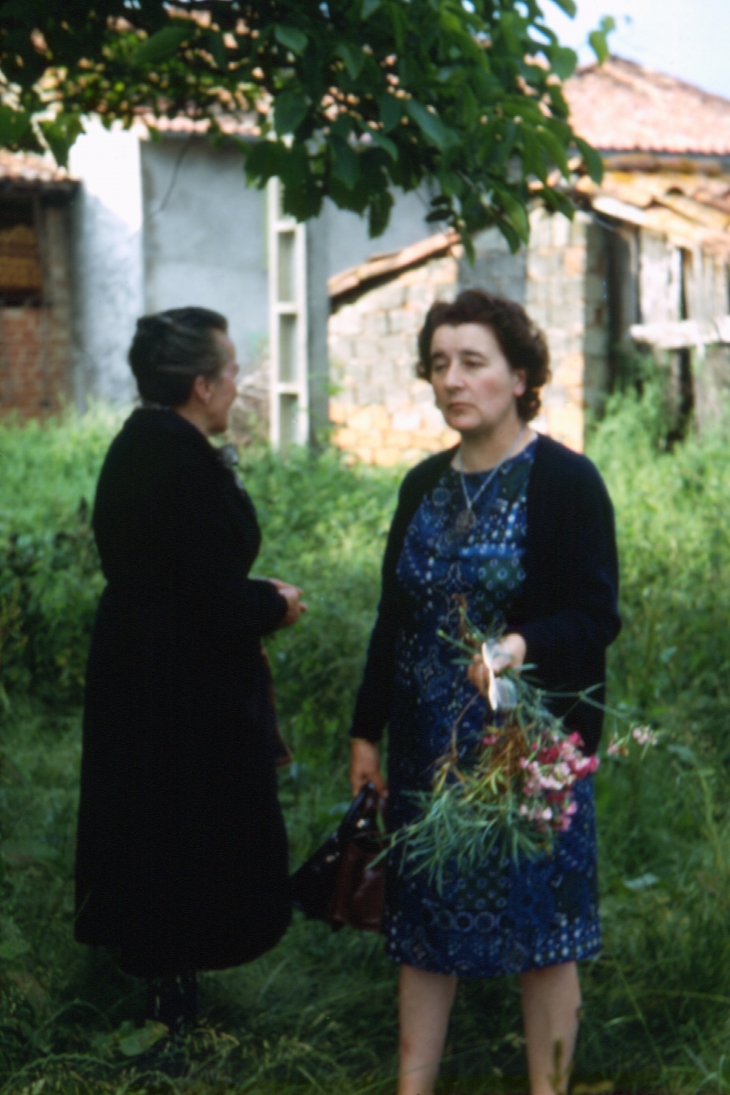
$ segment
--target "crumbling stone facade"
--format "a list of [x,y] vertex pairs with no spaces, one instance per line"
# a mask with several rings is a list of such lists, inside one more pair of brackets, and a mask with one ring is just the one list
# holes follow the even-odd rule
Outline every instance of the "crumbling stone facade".
[[329,325],[330,378],[336,392],[329,401],[334,443],[354,458],[365,463],[385,465],[416,462],[424,453],[447,447],[458,439],[446,426],[440,413],[434,406],[430,384],[415,377],[417,332],[428,309],[434,302],[454,300],[459,288],[459,260],[453,254],[427,262],[361,294],[356,300],[343,304],[331,317]]
[[579,451],[583,446],[585,406],[598,406],[606,384],[608,343],[607,272],[603,232],[586,214],[578,213],[573,221],[537,210],[533,213],[530,248],[512,256],[498,231],[484,232],[476,241],[476,263],[470,266],[457,245],[448,255],[434,258],[344,300],[335,309],[329,323],[330,370],[335,392],[329,401],[334,443],[356,460],[372,464],[412,463],[459,440],[434,406],[430,385],[415,378],[416,337],[429,306],[437,300],[452,300],[462,288],[478,286],[522,302],[535,322],[545,331],[551,352],[552,380],[544,390],[542,411],[534,425]]

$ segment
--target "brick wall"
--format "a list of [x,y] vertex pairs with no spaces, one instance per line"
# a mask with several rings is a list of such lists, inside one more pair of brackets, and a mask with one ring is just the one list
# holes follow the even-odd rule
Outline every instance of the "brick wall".
[[18,304],[0,307],[0,414],[14,412],[25,418],[57,412],[69,396],[71,375],[71,320],[69,266],[69,227],[67,209],[60,206],[41,206],[38,216],[39,257],[43,273],[42,303],[27,305]]

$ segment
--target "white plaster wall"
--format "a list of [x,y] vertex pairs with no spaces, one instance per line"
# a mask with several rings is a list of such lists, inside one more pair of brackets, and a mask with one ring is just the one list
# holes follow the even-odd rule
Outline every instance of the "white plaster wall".
[[246,372],[260,364],[268,334],[268,299],[265,192],[246,188],[242,155],[234,149],[216,149],[199,139],[169,138],[156,142],[146,140],[141,149],[144,207],[145,313],[190,305],[205,306],[227,316],[240,363]]
[[82,409],[90,396],[118,403],[128,402],[135,395],[135,387],[126,359],[136,320],[143,310],[142,206],[139,139],[136,132],[104,129],[98,121],[87,121],[85,133],[78,138],[71,150],[69,164],[71,174],[82,182],[74,209],[74,388],[77,405]]
[[420,191],[403,192],[396,190],[392,193],[395,199],[388,226],[381,236],[373,238],[368,237],[368,218],[346,210],[340,210],[331,201],[326,201],[316,225],[327,235],[328,277],[367,261],[374,254],[396,251],[444,230],[445,224],[426,223],[425,217],[430,210],[427,200]]

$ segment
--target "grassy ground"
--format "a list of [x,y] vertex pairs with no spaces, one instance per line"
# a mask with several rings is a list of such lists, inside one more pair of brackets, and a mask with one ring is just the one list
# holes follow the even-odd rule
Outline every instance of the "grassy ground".
[[[156,1078],[126,1022],[141,1020],[139,985],[119,973],[110,956],[75,946],[71,938],[73,837],[79,760],[79,693],[84,643],[100,582],[84,506],[115,420],[99,415],[52,429],[0,430],[0,537],[7,548],[0,569],[0,680],[8,693],[1,718],[0,840],[0,1093],[183,1090],[194,1092],[392,1092],[395,1066],[395,974],[377,937],[297,921],[279,947],[250,966],[203,977],[204,1024],[187,1046],[193,1067],[186,1082]],[[726,804],[730,590],[729,499],[730,447],[717,437],[663,452],[650,404],[627,397],[616,403],[590,444],[616,504],[622,564],[624,631],[610,659],[610,700],[664,731],[663,744],[642,764],[605,758],[597,777],[604,953],[582,969],[586,1011],[576,1061],[576,1080],[598,1092],[602,1081],[635,1092],[723,1092],[730,1087],[730,822]],[[334,456],[296,455],[287,465],[262,452],[247,457],[244,472],[264,528],[265,548],[256,571],[286,577],[304,586],[312,609],[302,626],[270,643],[285,736],[295,746],[296,764],[280,778],[295,865],[335,826],[347,800],[345,731],[377,597],[379,560],[399,478],[395,474],[343,468]],[[516,982],[509,979],[460,985],[441,1086],[446,1093],[524,1092],[524,1053]]]

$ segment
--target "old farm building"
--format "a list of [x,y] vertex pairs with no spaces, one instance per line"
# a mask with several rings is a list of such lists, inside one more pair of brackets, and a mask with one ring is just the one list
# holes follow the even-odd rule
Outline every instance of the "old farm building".
[[[312,428],[332,421],[334,442],[357,459],[374,463],[410,462],[450,440],[427,384],[414,378],[415,334],[429,305],[475,283],[520,300],[548,334],[554,371],[538,426],[580,449],[589,407],[598,410],[625,352],[652,348],[664,362],[680,418],[693,410],[701,424],[711,418],[730,379],[728,263],[730,259],[730,102],[622,60],[582,69],[566,86],[576,129],[602,151],[608,169],[600,187],[577,175],[571,184],[579,209],[573,221],[535,209],[530,247],[513,256],[494,230],[476,238],[477,263],[470,267],[453,235],[428,229],[420,195],[399,196],[387,234],[372,242],[359,218],[328,205],[320,219],[301,227],[281,217],[275,184],[264,193],[247,189],[239,150],[211,147],[201,126],[182,117],[160,126],[160,140],[148,140],[144,130],[110,133],[93,123],[73,149],[68,173],[31,156],[0,156],[0,410],[38,416],[68,400],[82,407],[94,396],[125,403],[134,395],[124,357],[138,314],[196,302],[227,313],[244,371],[244,396],[259,415],[267,410],[274,443],[306,439]],[[231,125],[245,141],[246,119]]]

